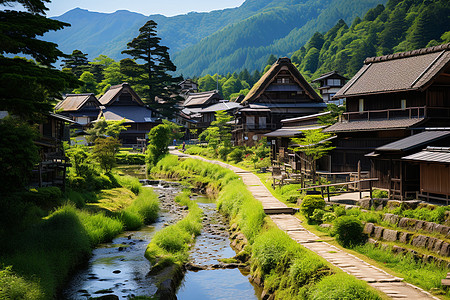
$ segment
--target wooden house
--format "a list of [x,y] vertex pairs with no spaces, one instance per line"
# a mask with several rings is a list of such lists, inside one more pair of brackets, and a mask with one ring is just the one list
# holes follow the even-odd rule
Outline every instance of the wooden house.
[[120,134],[119,138],[124,145],[133,146],[140,145],[139,141],[146,139],[148,132],[155,126],[161,123],[160,116],[157,112],[147,107],[128,83],[122,83],[122,84],[110,87],[108,91],[99,99],[100,105],[101,103],[98,119],[103,118],[107,121],[118,121],[125,120],[124,125],[128,128]]
[[93,121],[97,119],[100,109],[100,103],[97,99],[94,94],[90,93],[86,94],[68,94],[65,99],[60,102],[55,106],[55,110],[59,112],[59,114],[66,116],[70,118],[82,126],[90,124]]
[[420,171],[420,188],[417,196],[422,197],[428,200],[445,200],[448,206],[448,200],[450,200],[450,147],[428,147],[424,150],[414,154],[403,157],[402,161],[417,165]]
[[292,64],[290,59],[285,57],[277,60],[271,67],[252,88],[242,102],[242,106],[236,114],[237,124],[233,132],[234,136],[235,144],[252,144],[256,141],[264,134],[279,129],[282,125],[281,120],[291,118],[315,114],[326,108],[326,104],[303,77],[294,65]]
[[66,168],[69,164],[69,161],[64,152],[63,142],[68,142],[70,138],[69,124],[75,123],[72,119],[58,114],[51,113],[44,115],[42,120],[38,125],[39,135],[35,142],[39,149],[39,154],[41,159],[39,163],[33,171],[33,176],[31,182],[31,186],[59,186],[63,188],[65,187]]
[[344,100],[345,99],[338,99],[336,100],[332,99],[335,95],[345,84],[348,79],[340,74],[336,71],[332,71],[321,75],[319,77],[312,81],[312,83],[319,83],[319,90],[322,96],[323,100],[327,103],[333,103],[337,105],[342,105]]
[[197,93],[198,91],[198,84],[192,80],[190,79],[185,79],[187,80],[183,80],[179,85],[181,89],[181,93],[184,94]]
[[428,146],[441,147],[450,145],[450,127],[446,130],[429,129],[394,142],[376,148],[375,151],[366,155],[372,160],[371,177],[380,179],[374,183],[374,187],[388,189],[390,198],[402,200],[409,197],[415,197],[419,190],[420,176],[420,169],[419,165],[402,159],[404,157],[415,153]]
[[346,98],[346,110],[341,121],[323,131],[338,135],[334,145],[336,148],[331,154],[333,172],[356,171],[359,160],[363,170],[369,171],[371,167],[370,159],[366,155],[381,146],[405,138],[422,128],[429,127],[445,127],[450,125],[450,43],[438,46],[366,59],[362,68],[333,98],[338,99]]

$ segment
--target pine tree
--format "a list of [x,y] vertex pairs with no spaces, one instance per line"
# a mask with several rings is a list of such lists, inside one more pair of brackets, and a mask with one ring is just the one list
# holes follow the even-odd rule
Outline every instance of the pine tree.
[[[0,11],[0,66],[0,110],[5,110],[24,119],[28,119],[50,111],[53,107],[55,99],[61,99],[61,92],[70,87],[76,87],[78,82],[72,74],[68,74],[55,69],[52,65],[65,54],[58,50],[56,44],[37,39],[48,31],[61,29],[69,24],[46,18],[44,14],[47,9],[43,0],[32,0],[10,1],[0,0],[0,5],[7,5],[14,2],[22,4],[27,10],[23,12],[7,10]],[[15,54],[28,55],[35,60],[28,60],[16,57],[11,59],[4,54]]]
[[89,69],[89,62],[86,54],[79,50],[73,50],[72,54],[67,57],[68,58],[61,60],[65,63],[61,66],[65,69],[70,69],[73,74],[78,78],[82,75],[81,74]]
[[[127,45],[127,49],[121,52],[129,55],[135,60],[121,61],[121,70],[126,76],[130,76],[132,84],[140,86],[139,90],[145,102],[149,105],[157,109],[163,115],[169,117],[175,113],[175,105],[180,99],[179,94],[180,88],[178,83],[182,81],[182,77],[174,77],[170,74],[176,71],[176,67],[170,59],[167,47],[160,45],[160,39],[157,35],[156,29],[157,25],[153,20],[149,20],[144,26],[139,29],[140,34],[129,43]],[[145,63],[139,65],[140,60]]]

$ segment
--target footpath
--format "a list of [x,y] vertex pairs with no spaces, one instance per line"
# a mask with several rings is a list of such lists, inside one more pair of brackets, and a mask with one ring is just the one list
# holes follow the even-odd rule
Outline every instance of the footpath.
[[240,176],[250,192],[252,192],[253,196],[262,203],[264,210],[279,228],[284,231],[294,240],[306,248],[318,254],[332,264],[349,274],[354,276],[359,279],[365,281],[373,287],[381,291],[393,299],[439,299],[420,288],[408,283],[402,281],[403,279],[392,275],[376,267],[341,249],[320,240],[320,238],[307,230],[301,225],[301,221],[291,214],[287,214],[292,208],[281,202],[273,196],[256,175],[249,171],[244,170],[219,161],[209,160],[199,156],[194,156],[185,154],[172,148],[169,153],[182,157],[189,157],[220,165],[233,171]]

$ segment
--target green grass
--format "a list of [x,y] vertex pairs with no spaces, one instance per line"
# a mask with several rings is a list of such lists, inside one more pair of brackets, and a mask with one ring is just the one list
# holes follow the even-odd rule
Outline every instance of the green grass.
[[188,214],[180,221],[157,232],[152,239],[145,252],[145,256],[152,264],[152,271],[157,272],[170,265],[175,264],[180,266],[188,261],[188,252],[190,245],[195,241],[195,236],[199,235],[202,227],[202,220],[203,212],[198,206],[196,202],[189,199],[189,191],[184,191],[174,199],[180,204],[188,206],[189,210]]

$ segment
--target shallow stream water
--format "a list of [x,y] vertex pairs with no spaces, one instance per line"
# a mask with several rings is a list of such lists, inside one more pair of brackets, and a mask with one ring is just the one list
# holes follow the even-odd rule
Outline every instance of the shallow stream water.
[[[145,250],[155,233],[164,227],[177,222],[187,213],[176,204],[173,199],[181,190],[181,186],[168,183],[152,187],[159,196],[161,211],[158,220],[150,226],[145,227],[138,231],[129,231],[122,234],[109,243],[103,244],[94,250],[88,263],[74,275],[61,295],[65,299],[86,299],[108,295],[115,295],[122,299],[132,298],[136,296],[149,296],[154,295],[157,289],[154,277],[149,275],[151,264],[144,256]],[[187,271],[177,294],[177,298],[182,300],[197,299],[258,299],[261,292],[250,283],[244,270],[234,269],[213,269],[215,270]],[[201,235],[197,237],[196,243],[191,251],[190,260],[193,264],[206,266],[217,264],[219,258],[229,258],[237,254],[231,249],[228,235],[226,221],[216,210],[214,201],[201,197],[196,197],[200,207],[204,210],[203,229]]]

